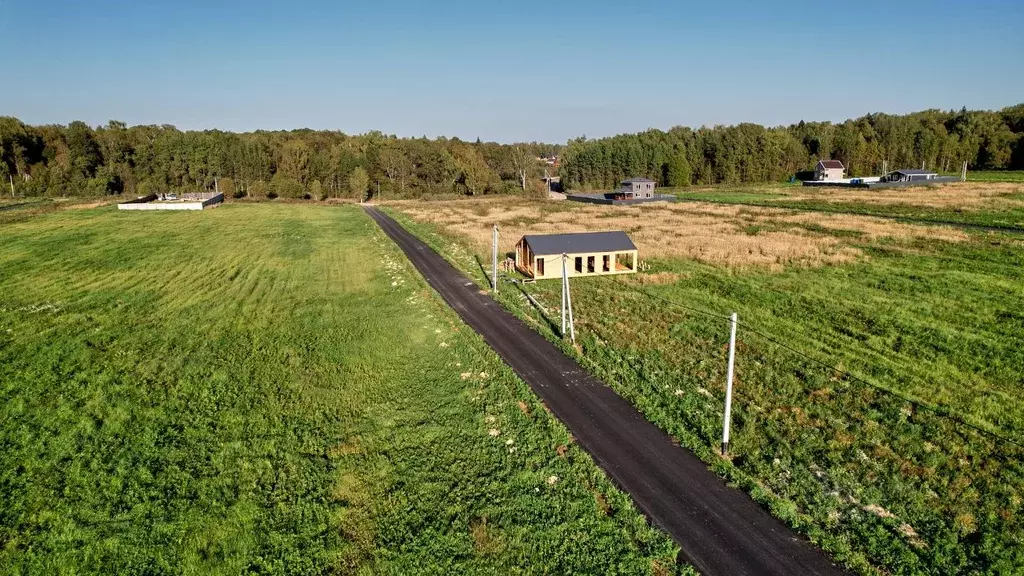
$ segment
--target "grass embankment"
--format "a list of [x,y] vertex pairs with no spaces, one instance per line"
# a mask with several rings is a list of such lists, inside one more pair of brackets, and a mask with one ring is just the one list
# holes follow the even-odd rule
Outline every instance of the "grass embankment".
[[[544,231],[594,229],[607,222],[631,231],[651,269],[635,276],[573,280],[573,299],[584,363],[642,410],[646,416],[703,457],[720,472],[857,571],[906,574],[1015,573],[1024,568],[1024,449],[971,426],[1024,442],[1024,409],[1015,401],[1022,389],[1024,320],[1024,244],[1017,236],[983,233],[964,234],[862,218],[810,215],[811,221],[795,220],[789,214],[747,207],[653,206],[642,208],[595,208],[565,203],[557,207],[521,205],[517,214],[510,206],[481,207],[479,219],[448,205],[432,218],[429,205],[395,206],[416,217],[399,216],[466,270],[482,275],[474,260],[487,251],[471,230],[497,221],[512,233],[504,241],[514,242],[521,227]],[[731,460],[723,461],[716,454],[720,439],[728,324],[723,317],[734,310],[740,317]],[[554,340],[559,336],[514,288],[504,290],[501,300]],[[558,318],[559,282],[540,282],[526,287]],[[835,368],[829,368],[792,352],[791,347]],[[693,221],[680,226],[680,214],[692,213]]]
[[112,196],[102,196],[104,197],[66,198],[43,198],[33,197],[0,199],[0,226],[28,220],[40,215],[67,209],[84,208],[92,208],[115,203],[119,198]]
[[683,201],[706,202],[881,217],[928,224],[950,224],[1024,231],[1024,186],[1013,181],[992,181],[945,184],[906,188],[881,189],[813,188],[786,184],[772,185],[726,186],[688,189],[666,189]]
[[968,171],[967,182],[1007,182],[1024,183],[1024,171],[1020,170],[1008,170],[1004,171],[998,170],[992,170],[988,171]]
[[284,205],[230,205],[199,213],[119,213],[112,208],[59,212],[4,226],[0,246],[0,571],[5,574],[322,573],[639,573],[688,570],[673,563],[676,547],[650,526],[494,353],[433,295],[391,242],[357,208]]

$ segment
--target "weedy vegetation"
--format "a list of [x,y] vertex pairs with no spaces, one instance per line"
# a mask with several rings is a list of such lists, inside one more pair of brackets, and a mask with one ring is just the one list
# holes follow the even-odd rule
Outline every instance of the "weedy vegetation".
[[690,573],[675,561],[676,545],[649,524],[496,355],[434,296],[392,243],[357,208],[286,205],[228,205],[200,213],[119,213],[111,207],[44,213],[2,225],[0,248],[0,570],[4,574],[143,574],[218,573],[301,574]]
[[[634,403],[651,420],[706,460],[715,470],[856,572],[866,574],[1009,574],[1024,571],[1024,411],[1015,399],[1022,393],[1024,366],[1024,237],[1016,234],[911,224],[867,216],[700,203],[617,207],[521,202],[495,206],[476,219],[460,204],[396,203],[389,210],[482,284],[491,224],[502,226],[504,252],[523,233],[621,228],[632,234],[649,269],[637,275],[572,280],[573,300],[580,353],[563,343],[556,329],[561,283],[544,281],[502,289],[499,299]],[[719,456],[729,314],[735,310],[740,319],[731,447],[727,458]],[[522,294],[532,294],[545,309],[537,310]],[[911,191],[924,197],[930,189]]]

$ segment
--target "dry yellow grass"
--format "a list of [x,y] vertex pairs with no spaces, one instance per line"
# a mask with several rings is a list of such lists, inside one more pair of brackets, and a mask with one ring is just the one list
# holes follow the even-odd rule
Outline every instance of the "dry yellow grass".
[[[492,225],[498,224],[502,230],[499,250],[512,253],[516,241],[523,235],[620,229],[629,233],[640,250],[641,258],[683,257],[718,265],[739,268],[753,267],[780,270],[788,266],[816,266],[853,261],[864,256],[848,237],[851,231],[861,242],[885,237],[907,239],[923,238],[948,241],[963,241],[967,236],[959,230],[944,227],[903,224],[876,218],[847,215],[800,213],[768,208],[696,203],[674,204],[660,202],[637,206],[604,206],[512,198],[491,198],[466,201],[427,202],[400,202],[392,205],[417,221],[439,225],[449,232],[464,236],[478,253],[486,255],[490,246]],[[848,232],[840,235],[829,234],[830,230]]]

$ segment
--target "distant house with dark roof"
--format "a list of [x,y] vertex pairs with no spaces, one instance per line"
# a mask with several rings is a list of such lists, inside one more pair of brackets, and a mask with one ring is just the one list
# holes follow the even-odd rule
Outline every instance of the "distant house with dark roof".
[[842,180],[844,177],[845,168],[841,161],[837,160],[820,160],[817,164],[815,170],[815,181],[825,181]]
[[882,178],[882,182],[906,182],[923,181],[935,179],[938,175],[934,172],[926,170],[914,169],[902,169],[891,172]]
[[516,243],[515,261],[517,270],[534,279],[560,278],[562,274],[562,254],[568,255],[568,276],[583,276],[634,273],[637,269],[638,249],[626,233],[621,231],[534,235],[525,235]]

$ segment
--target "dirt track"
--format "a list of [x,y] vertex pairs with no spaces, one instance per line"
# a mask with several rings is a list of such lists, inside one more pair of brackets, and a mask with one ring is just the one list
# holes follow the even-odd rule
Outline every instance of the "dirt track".
[[826,555],[764,511],[744,493],[729,487],[692,453],[673,444],[669,436],[643,418],[633,406],[486,295],[480,293],[476,285],[415,236],[374,207],[365,210],[405,254],[442,298],[473,328],[534,391],[573,434],[579,445],[587,451],[620,488],[629,493],[637,506],[680,545],[684,557],[703,574],[736,576],[750,574],[787,575],[812,574],[844,574]]

